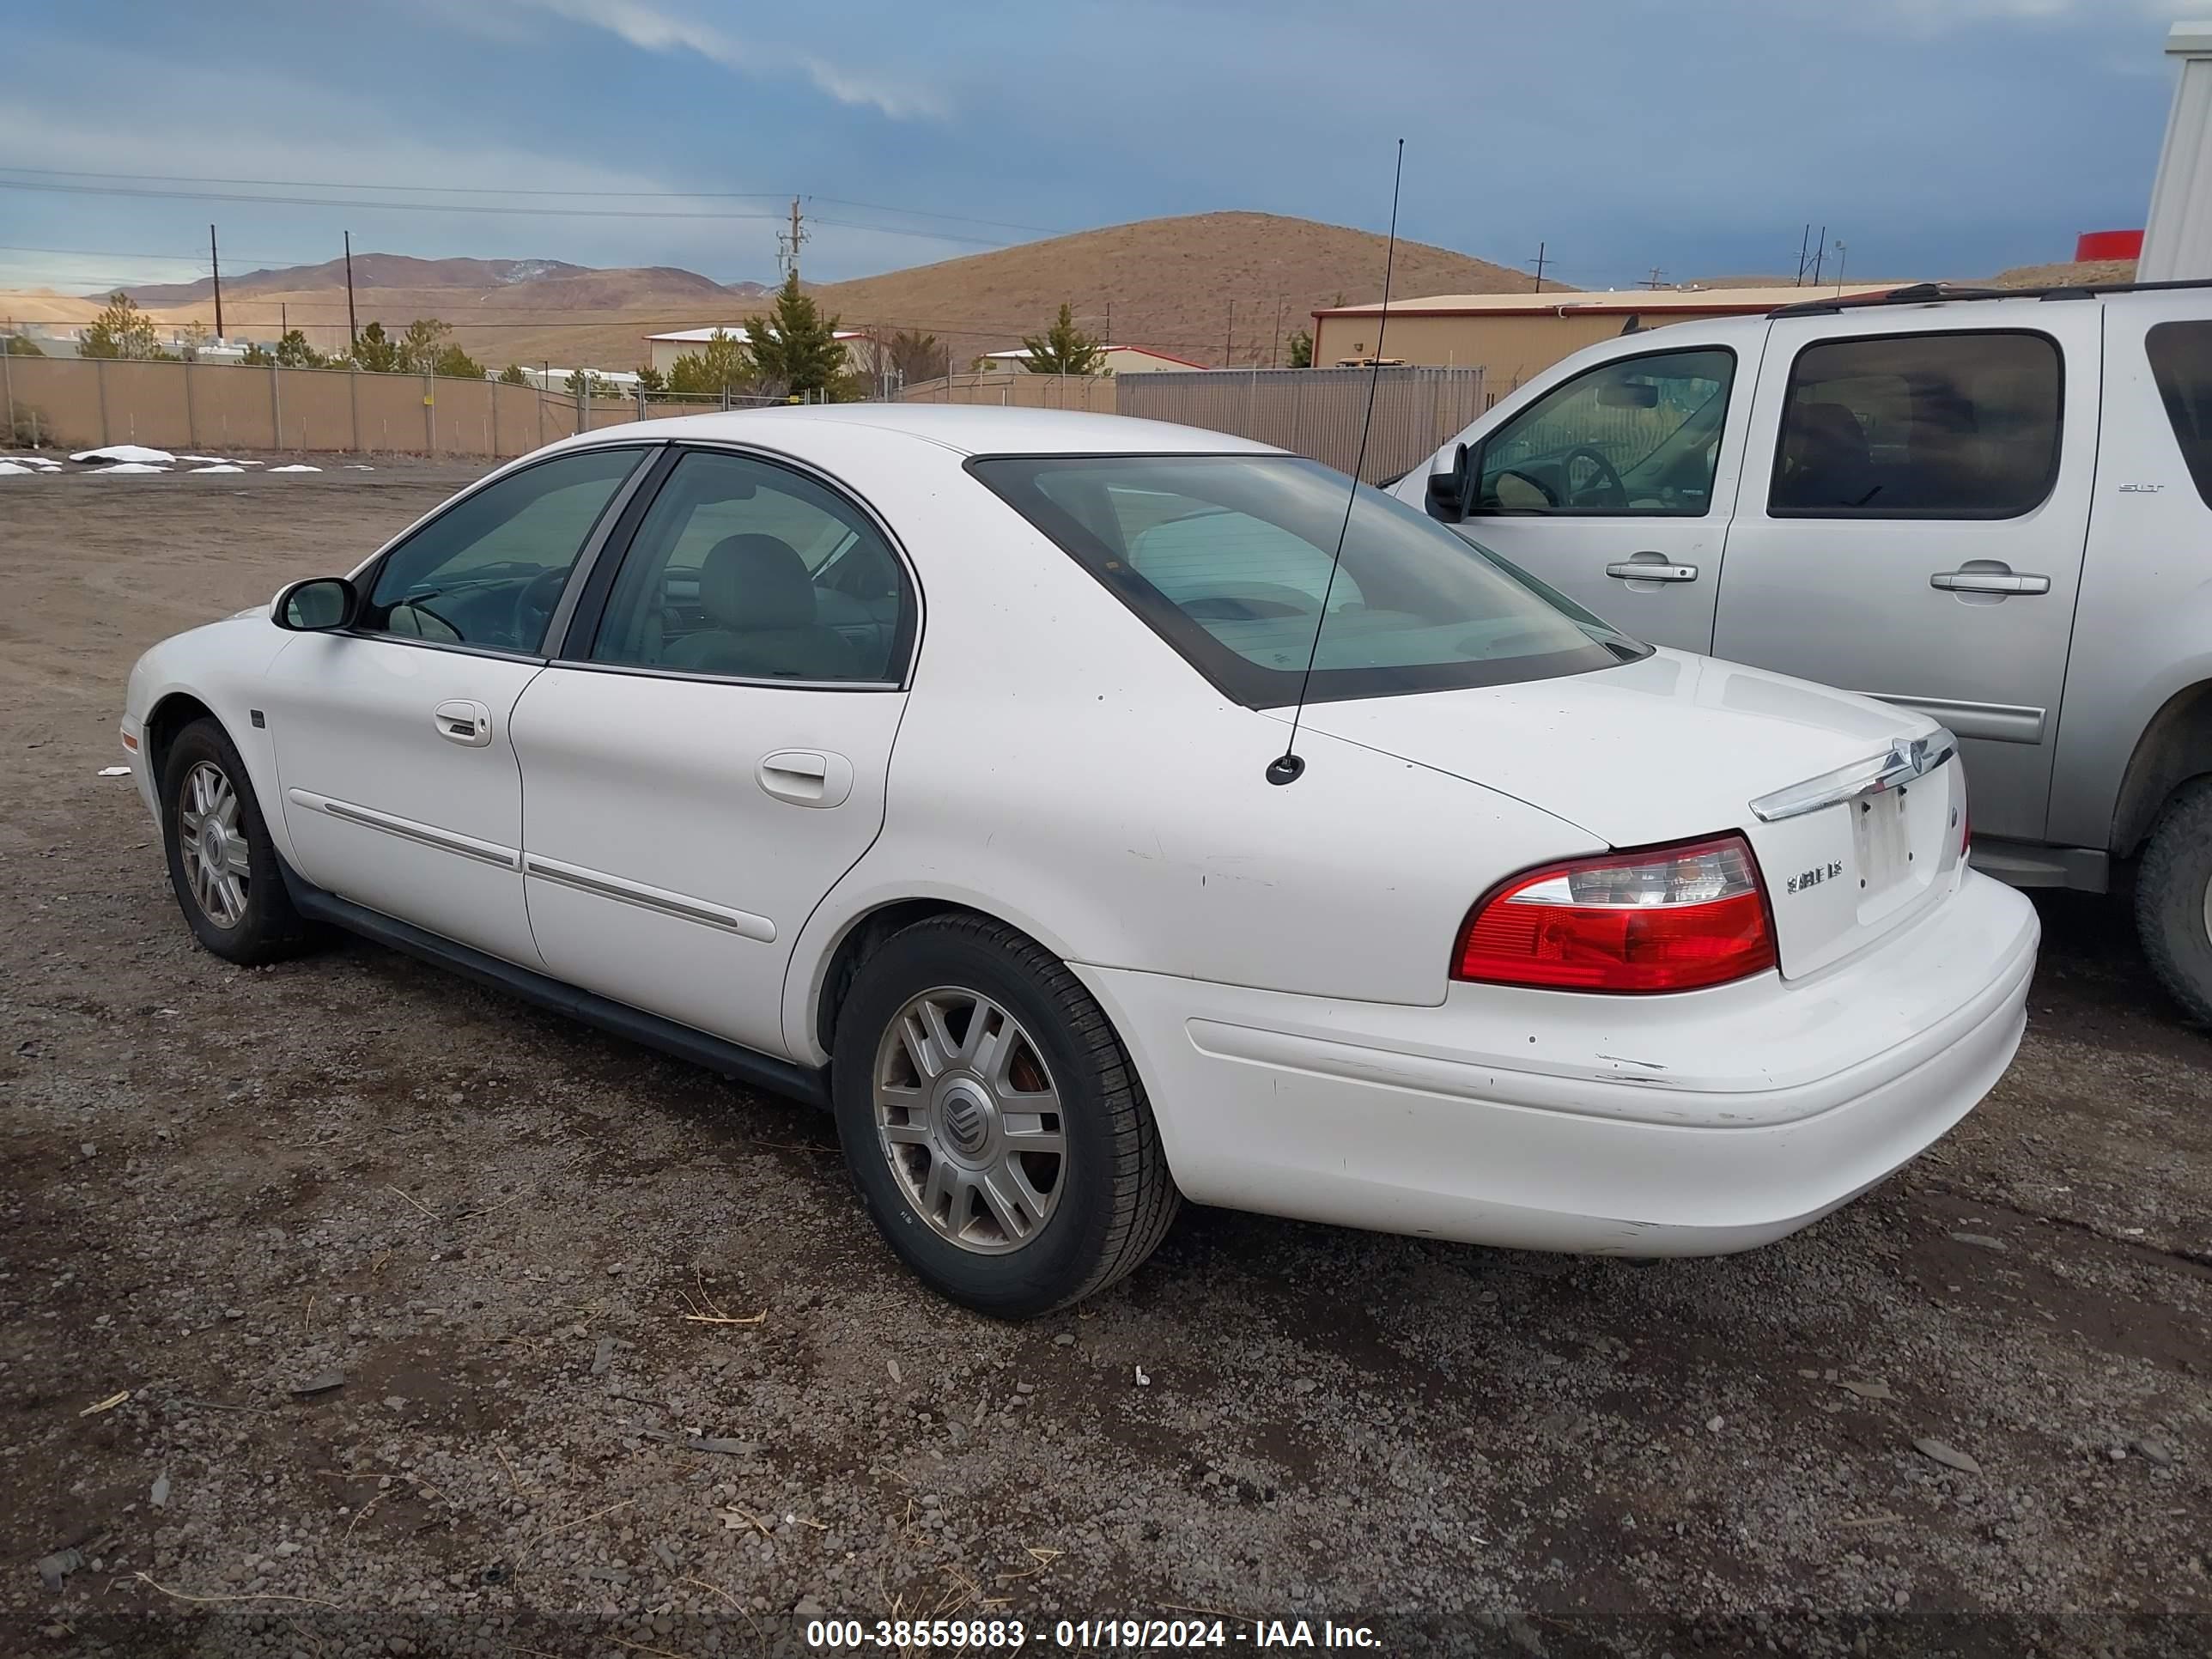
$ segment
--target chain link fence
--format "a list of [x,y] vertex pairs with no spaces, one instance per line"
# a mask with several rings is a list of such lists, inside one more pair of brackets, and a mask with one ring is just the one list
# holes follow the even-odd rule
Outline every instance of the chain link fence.
[[[1197,426],[1269,443],[1350,473],[1358,464],[1362,479],[1370,483],[1397,477],[1421,462],[1485,411],[1483,369],[1385,366],[1382,368],[1236,369],[1151,373],[1115,377],[1116,410],[1123,415]],[[1364,465],[1360,465],[1361,433],[1365,423],[1371,381],[1375,404]]]

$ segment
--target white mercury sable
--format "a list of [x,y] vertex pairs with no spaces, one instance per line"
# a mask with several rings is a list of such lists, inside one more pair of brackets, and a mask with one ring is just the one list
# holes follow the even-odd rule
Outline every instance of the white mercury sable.
[[[653,421],[553,445],[477,483],[358,566],[155,647],[133,670],[121,731],[188,922],[208,949],[234,962],[265,961],[335,923],[750,1080],[829,1103],[858,1188],[893,1250],[940,1292],[994,1315],[1030,1316],[1085,1297],[1136,1267],[1162,1238],[1180,1200],[1493,1245],[1642,1255],[1729,1252],[1780,1238],[1844,1203],[1939,1138],[1994,1085],[2020,1042],[2038,925],[2026,901],[1966,865],[1966,793],[1948,733],[1916,714],[1796,679],[1636,643],[1407,507],[1311,462],[1211,432],[1106,417],[1000,409],[856,405]],[[1295,780],[1274,782],[1310,655]]]

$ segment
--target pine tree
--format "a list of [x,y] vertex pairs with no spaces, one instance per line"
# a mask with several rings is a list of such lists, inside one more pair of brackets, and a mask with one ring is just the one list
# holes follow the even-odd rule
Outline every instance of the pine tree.
[[647,392],[657,392],[665,389],[665,382],[661,372],[649,362],[639,364],[635,371],[639,390]]
[[676,358],[666,375],[667,390],[682,394],[720,396],[752,385],[755,368],[745,345],[726,331],[717,329],[711,334],[702,352],[682,354]]
[[841,391],[848,371],[842,343],[835,337],[839,319],[822,316],[812,297],[802,292],[795,270],[781,287],[767,319],[750,318],[745,324],[752,361],[762,380],[793,397]]
[[520,386],[530,384],[522,368],[518,364],[509,363],[501,373],[498,378],[501,384]]
[[1024,337],[1024,366],[1030,373],[1078,375],[1094,375],[1103,372],[1104,356],[1102,341],[1076,328],[1069,303],[1062,302],[1054,324],[1041,337]]
[[1314,339],[1309,331],[1300,329],[1293,333],[1289,341],[1288,367],[1294,368],[1304,368],[1313,367]]
[[283,368],[322,367],[326,360],[309,345],[302,331],[295,328],[289,330],[282,335],[274,350],[274,361]]
[[398,344],[386,335],[380,321],[373,321],[361,333],[350,353],[350,359],[354,366],[363,371],[382,373],[394,372],[400,367]]
[[147,317],[126,292],[117,290],[85,333],[79,345],[80,356],[106,359],[151,359],[158,355],[157,332],[153,320]]

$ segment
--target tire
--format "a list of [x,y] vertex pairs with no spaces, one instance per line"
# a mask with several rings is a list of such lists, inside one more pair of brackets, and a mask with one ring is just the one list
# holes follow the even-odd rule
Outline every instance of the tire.
[[2176,793],[2156,823],[2137,870],[2136,904],[2138,934],[2148,962],[2168,993],[2196,1019],[2212,1024],[2212,779],[2199,779]]
[[[978,916],[930,918],[892,936],[863,962],[839,1016],[833,1041],[832,1095],[841,1145],[860,1195],[890,1249],[934,1291],[978,1312],[1013,1321],[1037,1316],[1091,1296],[1141,1265],[1164,1236],[1181,1204],[1141,1084],[1107,1017],[1065,966],[1024,934]],[[933,1079],[917,1059],[917,1042],[938,1061]],[[1056,1122],[1059,1152],[1024,1150],[1032,1142],[1044,1147]]]
[[[294,908],[244,763],[218,721],[204,718],[185,727],[173,743],[164,767],[160,798],[170,880],[178,902],[200,945],[218,957],[245,966],[265,963],[297,952],[311,939],[311,931]],[[216,822],[212,835],[203,825],[211,817]],[[210,859],[222,868],[212,881]]]

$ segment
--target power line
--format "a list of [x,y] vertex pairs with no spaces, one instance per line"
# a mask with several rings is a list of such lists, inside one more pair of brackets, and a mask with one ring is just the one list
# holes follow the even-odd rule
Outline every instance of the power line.
[[[723,222],[781,220],[784,214],[759,212],[691,212],[670,210],[515,206],[471,202],[386,201],[359,198],[321,198],[198,191],[159,190],[136,186],[67,185],[0,179],[0,190],[46,193],[125,197],[143,199],[222,202],[266,205],[293,205],[416,212],[449,212],[477,215],[628,220],[652,219]],[[911,228],[859,222],[817,216],[815,222],[866,232],[985,246],[1007,246],[1004,240]]]
[[[92,179],[138,183],[206,184],[285,189],[325,189],[526,197],[608,198],[618,199],[781,200],[786,191],[649,191],[512,186],[471,186],[427,183],[389,184],[343,181],[276,179],[203,175],[166,175],[146,173],[111,173],[0,166],[0,173],[38,178]],[[1069,234],[1066,229],[817,195],[813,199],[849,208],[1052,235]]]

